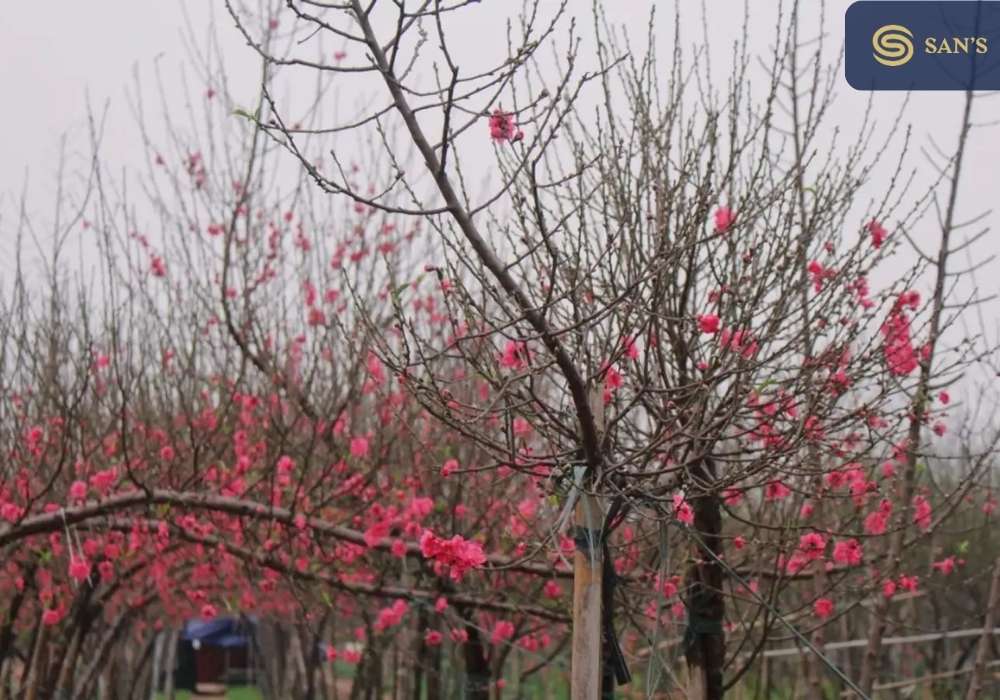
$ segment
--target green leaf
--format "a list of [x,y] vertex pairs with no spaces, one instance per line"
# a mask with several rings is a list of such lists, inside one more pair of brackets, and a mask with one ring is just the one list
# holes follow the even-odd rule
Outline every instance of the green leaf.
[[967,553],[970,545],[968,540],[964,540],[958,544],[957,549],[958,553],[963,554]]
[[243,117],[249,121],[257,121],[257,114],[252,114],[245,110],[241,108],[235,108],[232,113],[235,116]]
[[763,394],[771,385],[775,383],[775,380],[771,379],[767,379],[759,385],[756,388],[757,393]]
[[405,283],[400,285],[392,290],[392,296],[394,301],[398,302],[403,292],[410,286],[409,283]]

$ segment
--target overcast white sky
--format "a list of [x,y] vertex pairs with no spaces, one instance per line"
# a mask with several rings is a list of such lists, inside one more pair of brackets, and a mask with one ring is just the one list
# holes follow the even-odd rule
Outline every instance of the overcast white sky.
[[[140,144],[124,95],[135,65],[147,77],[157,59],[167,79],[176,79],[187,57],[183,35],[185,6],[192,25],[204,34],[214,14],[224,55],[237,99],[249,105],[254,97],[258,63],[229,20],[220,0],[93,0],[89,2],[7,2],[0,13],[0,77],[5,102],[0,139],[0,235],[9,235],[11,210],[30,172],[29,205],[43,219],[50,205],[60,137],[67,135],[71,151],[78,155],[87,153],[85,96],[97,107],[110,103],[109,127],[104,146],[104,157],[124,167],[133,162]],[[1000,162],[1000,127],[975,131],[959,207],[963,220],[993,207],[1000,190],[996,164]],[[927,145],[932,134],[945,149],[954,145],[962,96],[957,93],[916,93],[906,117],[912,122],[917,144]],[[513,0],[484,0],[477,8],[464,14],[470,26],[455,36],[466,55],[474,58],[501,48],[503,18],[522,4]],[[725,65],[733,42],[742,35],[741,2],[727,0],[710,2],[708,22],[714,37],[710,49],[717,65]],[[767,55],[772,36],[776,0],[750,0],[753,16],[750,38],[754,50]],[[653,0],[617,0],[608,3],[620,22],[641,38]],[[869,95],[852,90],[842,78],[831,121],[849,127],[856,120]],[[846,0],[827,2],[830,46],[841,47]],[[657,41],[666,57],[672,42],[672,2],[660,0]],[[977,281],[987,293],[1000,292],[1000,263],[994,263]],[[978,102],[979,121],[1000,120],[1000,96]],[[572,12],[580,16],[584,38],[589,35],[591,0],[569,0]],[[678,0],[686,22],[695,30],[700,19],[700,3],[695,0]],[[882,92],[875,102],[879,111],[893,115],[902,95]],[[935,235],[928,220],[926,229],[911,232],[917,240],[931,241]],[[701,31],[682,33],[682,42],[701,45]],[[979,248],[979,255],[1000,250],[994,241],[988,241]],[[985,221],[997,231],[1000,217],[995,209]],[[819,0],[807,0],[802,8],[817,8]]]

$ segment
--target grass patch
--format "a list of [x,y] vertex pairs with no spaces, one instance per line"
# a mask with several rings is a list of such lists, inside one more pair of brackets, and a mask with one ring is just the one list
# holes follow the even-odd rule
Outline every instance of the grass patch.
[[[235,687],[229,688],[226,695],[227,700],[262,700],[262,696],[256,687],[244,686]],[[191,691],[181,690],[175,691],[175,700],[190,700],[192,697]],[[157,693],[157,700],[166,700],[166,696],[162,693]]]

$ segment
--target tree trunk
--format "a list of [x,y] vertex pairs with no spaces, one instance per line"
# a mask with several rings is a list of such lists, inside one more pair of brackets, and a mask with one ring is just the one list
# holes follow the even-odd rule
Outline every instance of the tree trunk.
[[302,650],[298,630],[290,626],[286,636],[288,641],[283,688],[280,698],[291,698],[295,697],[294,689],[300,677],[304,676],[306,666],[302,660]]
[[38,700],[39,696],[38,691],[41,684],[40,675],[44,672],[40,670],[45,666],[44,652],[47,641],[48,626],[43,623],[39,615],[38,630],[30,659],[25,686],[25,700]]
[[[145,642],[141,651],[127,666],[127,675],[131,676],[126,698],[140,700],[143,696],[148,695],[146,691],[146,679],[149,674],[155,645],[158,639],[159,634],[149,637]],[[126,645],[131,649],[133,645]]]
[[154,648],[152,661],[151,680],[148,700],[156,700],[157,693],[159,689],[159,681],[161,666],[165,643],[165,637],[169,634],[162,630],[157,633]]
[[412,657],[414,659],[412,683],[408,697],[404,696],[403,700],[421,700],[425,671],[430,677],[430,656],[431,648],[424,642],[424,631],[429,625],[429,617],[426,606],[420,606],[416,618],[411,645],[413,650]]
[[691,700],[717,700],[723,697],[723,667],[725,656],[723,621],[725,606],[723,595],[723,571],[716,557],[722,557],[722,543],[721,539],[722,521],[720,500],[713,487],[715,478],[715,465],[709,458],[692,470],[694,496],[690,500],[694,513],[693,535],[697,538],[693,551],[695,560],[689,570],[687,590],[689,619],[685,637],[685,652],[689,674],[689,688],[687,696]]
[[990,642],[997,617],[997,608],[1000,603],[1000,558],[997,558],[994,565],[989,600],[983,624],[983,632],[980,638],[973,670],[965,700],[975,700],[981,697],[983,676],[990,649]]
[[463,697],[467,700],[489,700],[491,670],[479,630],[474,624],[471,611],[456,607],[458,613],[465,623],[464,628],[468,635],[468,639],[462,647],[465,662],[466,688]]
[[[426,697],[431,700],[445,696],[446,689],[442,674],[443,654],[441,644],[431,647],[425,647],[425,668],[427,692]],[[428,616],[428,622],[427,629],[441,632],[441,615]]]
[[165,680],[164,685],[164,700],[175,700],[175,669],[177,646],[179,642],[179,630],[172,629],[168,632],[165,644],[166,646],[166,653],[164,661]]

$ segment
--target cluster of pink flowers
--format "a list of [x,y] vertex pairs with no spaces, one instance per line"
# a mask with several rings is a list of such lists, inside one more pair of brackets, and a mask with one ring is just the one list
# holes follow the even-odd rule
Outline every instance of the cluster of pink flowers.
[[515,630],[513,623],[505,620],[500,620],[495,625],[492,631],[491,638],[491,644],[499,644],[505,642],[513,637]]
[[696,317],[700,333],[707,334],[715,334],[720,329],[720,318],[715,314],[703,314]]
[[871,308],[875,302],[869,298],[870,290],[867,278],[866,276],[859,276],[848,288],[853,291],[857,296],[859,305],[865,309]]
[[200,189],[205,183],[207,177],[207,173],[201,151],[190,154],[185,161],[185,168],[188,174],[192,179],[196,189]]
[[864,504],[867,494],[875,491],[877,487],[875,482],[869,480],[865,471],[860,463],[852,462],[845,465],[844,469],[833,470],[825,475],[825,481],[827,486],[832,489],[837,489],[845,486],[849,488],[856,505],[860,507]]
[[732,225],[735,220],[735,214],[731,208],[724,206],[720,206],[715,210],[714,217],[715,231],[718,233],[725,233]]
[[880,248],[888,235],[888,231],[877,221],[873,219],[867,226],[869,232],[871,236],[872,244],[876,249]]
[[956,566],[956,561],[955,556],[950,556],[940,561],[935,562],[931,565],[934,569],[943,575],[950,575]]
[[392,627],[400,624],[405,616],[409,609],[408,603],[403,600],[397,600],[390,606],[379,610],[376,620],[373,626],[375,630],[380,632]]
[[150,271],[153,276],[162,278],[166,276],[166,266],[162,258],[157,255],[151,255],[150,262]]
[[69,568],[69,573],[70,577],[79,582],[83,582],[89,578],[91,571],[91,564],[84,556],[71,556]]
[[892,598],[899,589],[909,592],[915,592],[918,587],[919,580],[917,576],[900,575],[898,582],[890,579],[884,582],[882,588],[884,598]]
[[823,559],[826,546],[826,539],[822,534],[815,532],[810,532],[800,537],[799,550],[805,559],[810,560]]
[[819,292],[822,290],[824,281],[835,277],[836,272],[830,268],[825,267],[819,262],[815,260],[808,263],[807,268],[813,282],[814,291]]
[[677,520],[682,523],[689,526],[693,525],[694,521],[694,514],[693,509],[682,494],[675,494],[673,497],[674,515]]
[[419,542],[423,557],[435,561],[435,568],[440,575],[447,572],[453,580],[460,581],[468,570],[482,566],[487,561],[480,543],[464,539],[461,535],[456,535],[449,539],[443,539],[435,535],[431,530],[427,529],[423,533]]
[[118,470],[114,467],[109,468],[97,472],[90,477],[90,485],[103,496],[108,494],[117,481],[118,477]]
[[722,348],[736,351],[745,359],[750,359],[755,356],[759,348],[759,343],[752,336],[749,331],[740,330],[734,331],[727,329],[723,329],[720,335],[719,341]]
[[827,540],[825,536],[817,532],[810,532],[800,536],[799,545],[791,556],[786,559],[782,556],[779,560],[779,565],[788,573],[793,575],[802,571],[813,561],[824,562]]
[[500,361],[501,366],[510,369],[519,370],[525,367],[530,360],[530,355],[526,345],[523,341],[517,341],[509,340],[505,346]]
[[545,584],[543,588],[543,592],[546,597],[552,599],[557,599],[561,597],[563,592],[562,587],[558,582],[550,578]]
[[813,607],[815,616],[820,619],[825,619],[831,616],[834,611],[834,603],[828,598],[819,598],[814,603]]
[[80,480],[76,480],[71,484],[69,492],[71,501],[78,502],[85,500],[87,495],[88,488],[86,482]]
[[913,506],[914,512],[913,517],[913,521],[920,529],[925,531],[929,529],[931,525],[932,509],[930,504],[924,496],[918,495],[913,498]]
[[517,127],[513,114],[504,111],[498,108],[492,114],[489,119],[489,125],[491,138],[495,141],[500,142],[514,142],[522,140],[524,136],[523,131]]
[[447,477],[453,473],[460,468],[458,460],[453,459],[446,460],[441,469],[441,476]]
[[910,338],[910,322],[905,310],[905,306],[915,310],[919,304],[920,298],[918,292],[912,291],[900,294],[887,320],[882,326],[881,331],[885,338],[884,352],[887,365],[891,373],[897,375],[909,375],[917,366],[917,355]]
[[870,535],[880,535],[885,533],[887,528],[888,522],[893,509],[891,501],[887,499],[881,499],[878,509],[869,514],[865,519],[864,526],[866,533]]
[[840,540],[835,543],[833,551],[833,558],[838,563],[850,566],[856,566],[861,564],[863,556],[862,548],[857,539],[851,538],[850,539]]
[[359,458],[363,458],[367,456],[369,452],[369,442],[367,436],[354,436],[350,442],[350,452],[353,457]]
[[782,500],[791,495],[791,490],[781,480],[775,480],[768,482],[765,486],[765,500],[772,501]]

